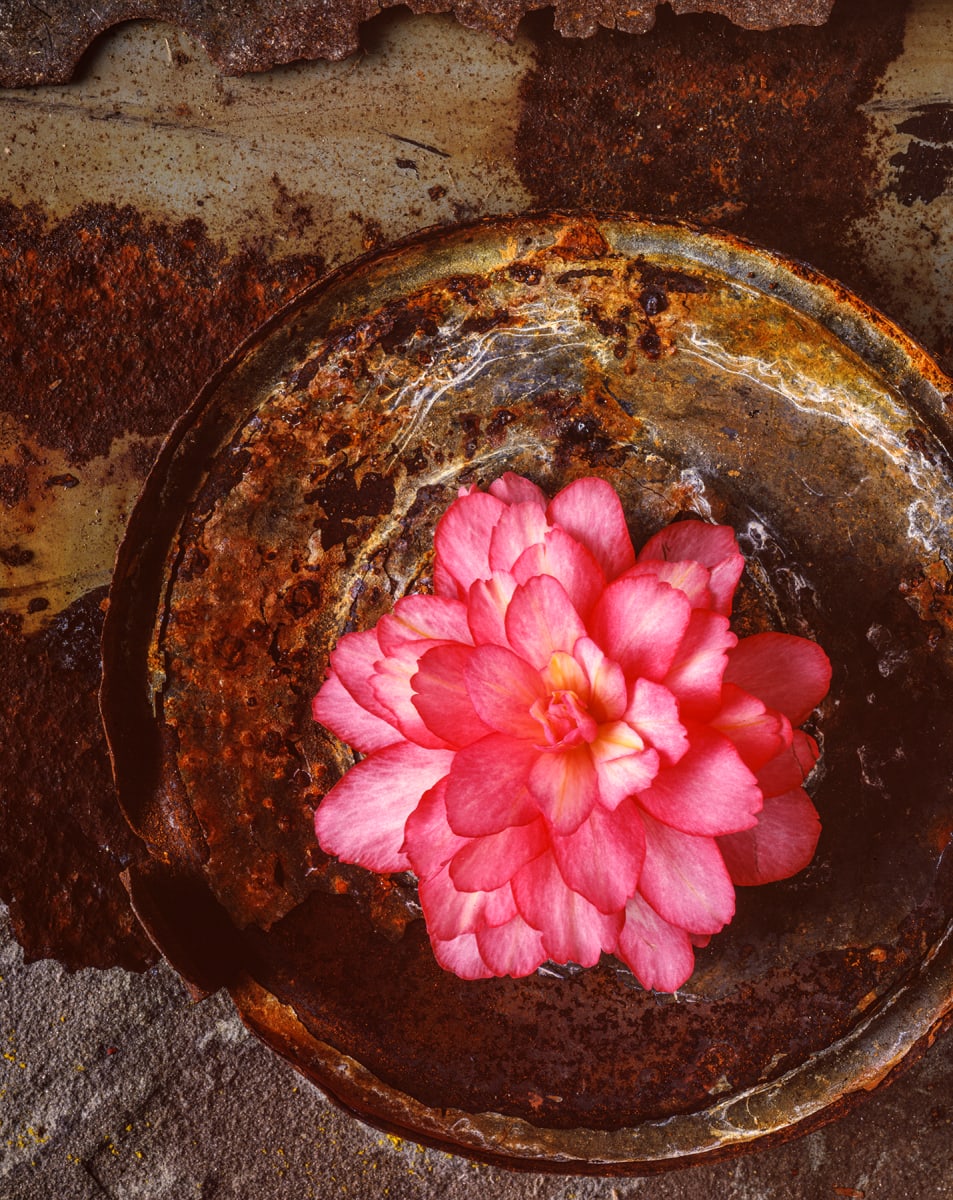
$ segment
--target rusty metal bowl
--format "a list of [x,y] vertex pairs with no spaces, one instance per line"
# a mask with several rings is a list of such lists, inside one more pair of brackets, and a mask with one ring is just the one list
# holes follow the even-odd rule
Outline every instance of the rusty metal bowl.
[[[104,636],[103,712],[123,809],[153,860],[126,880],[142,925],[198,995],[225,986],[249,1027],[334,1098],[367,1120],[420,1141],[516,1168],[582,1173],[646,1172],[736,1152],[826,1121],[920,1053],[949,1021],[953,1002],[953,789],[947,764],[953,740],[953,465],[950,453],[951,381],[887,320],[813,270],[725,236],[642,220],[554,215],[501,220],[428,234],[338,272],[306,292],[225,365],[169,439],[134,513],[118,559]],[[814,729],[824,753],[812,787],[825,826],[816,861],[796,879],[740,893],[735,922],[698,955],[695,975],[675,997],[646,994],[612,958],[589,971],[545,968],[529,979],[463,982],[434,964],[410,877],[381,878],[326,858],[313,841],[312,812],[351,758],[308,714],[334,642],[347,629],[368,626],[404,592],[428,584],[434,522],[461,484],[485,483],[509,468],[552,490],[581,473],[603,475],[621,492],[636,543],[683,511],[732,524],[749,561],[735,620],[741,634],[771,627],[815,637],[831,654],[835,680]]]

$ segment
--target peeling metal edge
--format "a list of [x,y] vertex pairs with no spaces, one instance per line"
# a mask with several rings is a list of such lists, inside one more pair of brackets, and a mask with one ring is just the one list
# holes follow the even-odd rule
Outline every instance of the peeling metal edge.
[[[135,19],[169,22],[197,41],[211,62],[227,77],[262,72],[297,60],[342,61],[359,51],[361,24],[399,5],[369,0],[355,4],[351,10],[330,11],[325,24],[295,25],[291,15],[279,12],[252,14],[244,28],[236,17],[233,27],[216,28],[212,20],[202,21],[199,6],[164,3],[160,0],[127,0],[112,6],[114,11],[103,16],[89,5],[75,17],[75,27],[69,28],[70,14],[55,16],[28,0],[9,19],[5,47],[0,43],[0,87],[13,88],[69,83],[91,45],[118,25]],[[717,13],[745,30],[765,31],[793,25],[823,25],[829,18],[835,0],[672,0],[675,14]],[[638,0],[633,4],[587,11],[564,0],[553,0],[554,27],[563,37],[588,38],[602,28],[638,35],[652,30],[660,0]],[[515,38],[521,19],[545,6],[543,0],[526,0],[521,4],[468,3],[463,0],[409,0],[410,11],[417,16],[451,14],[463,26],[511,41]]]

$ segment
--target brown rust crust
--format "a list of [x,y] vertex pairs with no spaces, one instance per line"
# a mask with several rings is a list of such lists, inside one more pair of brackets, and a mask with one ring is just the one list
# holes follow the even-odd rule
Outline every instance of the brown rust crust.
[[53,956],[70,968],[122,966],[139,971],[156,958],[129,908],[118,872],[146,858],[143,846],[132,834],[119,812],[99,720],[97,701],[100,678],[99,644],[105,588],[75,603],[40,634],[28,639],[19,632],[19,619],[0,616],[0,679],[3,692],[0,715],[0,897],[9,905],[14,931],[29,960]]
[[294,257],[275,263],[263,248],[248,244],[232,254],[210,237],[201,221],[193,219],[172,225],[150,220],[133,208],[102,204],[87,204],[65,219],[51,223],[36,205],[23,209],[0,200],[0,375],[7,381],[0,395],[0,413],[10,413],[44,446],[64,451],[76,465],[107,452],[112,441],[130,432],[146,436],[165,435],[202,384],[241,341],[296,292],[323,272],[321,258]]

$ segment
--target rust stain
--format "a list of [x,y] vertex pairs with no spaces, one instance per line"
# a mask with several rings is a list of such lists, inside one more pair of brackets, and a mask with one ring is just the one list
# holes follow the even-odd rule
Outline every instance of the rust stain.
[[170,225],[149,221],[134,209],[90,204],[63,221],[49,223],[39,208],[0,203],[0,372],[9,383],[0,396],[0,410],[13,416],[45,446],[65,451],[76,465],[107,453],[113,440],[129,432],[145,436],[164,435],[199,387],[235,346],[293,293],[322,273],[323,262],[315,256],[271,262],[253,244],[232,255],[209,237],[198,219]]
[[610,248],[601,233],[595,227],[580,223],[571,225],[564,231],[553,248],[553,254],[568,261],[576,261],[602,258]]
[[953,815],[945,820],[941,819],[932,824],[928,832],[929,841],[937,852],[941,855],[948,851],[953,844]]
[[924,566],[911,576],[901,581],[899,590],[920,618],[931,626],[930,638],[934,645],[945,634],[953,633],[953,574],[942,560],[937,560]]
[[100,678],[99,639],[105,588],[86,596],[59,615],[45,631],[28,640],[19,633],[19,619],[0,613],[0,680],[4,695],[0,707],[0,896],[9,904],[14,931],[29,960],[54,956],[69,968],[122,966],[141,970],[156,957],[135,920],[118,877],[121,869],[144,858],[142,847],[123,821],[117,805],[99,719],[97,698]]

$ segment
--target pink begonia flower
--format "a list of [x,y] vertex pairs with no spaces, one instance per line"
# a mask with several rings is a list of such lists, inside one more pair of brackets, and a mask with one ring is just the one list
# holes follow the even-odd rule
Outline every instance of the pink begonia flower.
[[635,555],[619,498],[607,482],[588,477],[569,484],[550,501],[530,480],[508,473],[484,491],[463,489],[435,529],[434,594],[408,595],[371,630],[346,634],[332,653],[329,676],[313,703],[314,717],[363,756],[328,793],[316,812],[316,832],[323,850],[379,873],[413,871],[435,955],[443,967],[467,979],[528,974],[547,961],[593,966],[604,952],[620,957],[646,988],[674,992],[693,971],[694,951],[733,918],[736,884],[761,884],[791,876],[811,861],[821,827],[803,784],[819,755],[815,740],[797,728],[829,690],[830,662],[818,645],[801,637],[769,632],[739,640],[728,627],[732,598],[744,564],[731,529],[691,519],[668,526]]

